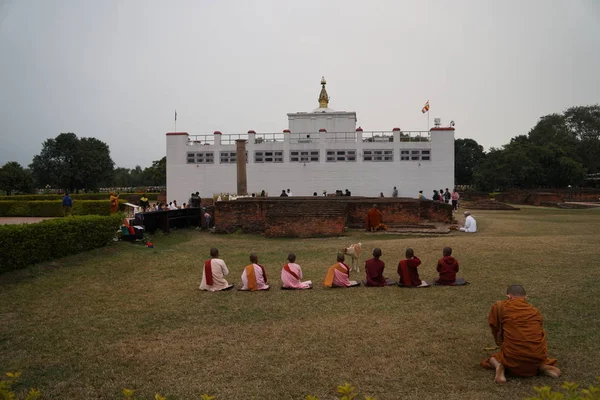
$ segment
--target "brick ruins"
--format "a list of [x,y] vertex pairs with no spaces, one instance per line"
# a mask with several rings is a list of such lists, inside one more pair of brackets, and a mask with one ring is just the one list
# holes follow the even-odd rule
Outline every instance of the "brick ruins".
[[364,229],[368,210],[376,203],[383,214],[383,221],[386,225],[403,226],[413,226],[430,222],[452,223],[453,217],[450,205],[431,201],[401,198],[329,197],[299,197],[277,198],[243,198],[232,201],[223,201],[215,203],[215,231],[219,233],[231,233],[239,230],[245,233],[263,234],[268,237],[315,237],[343,235],[346,227],[353,229]]

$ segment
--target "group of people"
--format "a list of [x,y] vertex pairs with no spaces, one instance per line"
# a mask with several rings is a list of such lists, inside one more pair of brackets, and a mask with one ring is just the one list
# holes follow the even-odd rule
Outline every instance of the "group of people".
[[[512,285],[507,288],[506,294],[507,300],[495,302],[488,315],[488,323],[497,346],[494,353],[481,362],[481,366],[495,370],[494,382],[499,383],[507,383],[506,371],[517,376],[533,376],[539,373],[556,378],[562,373],[556,366],[557,360],[548,357],[546,336],[543,326],[543,319],[539,310],[527,302],[526,291],[521,285]],[[224,261],[220,259],[218,249],[213,248],[209,251],[211,257],[204,262],[200,289],[207,291],[221,291],[233,289],[234,285],[225,279],[229,271]],[[408,248],[405,253],[405,258],[398,263],[399,286],[419,288],[431,286],[426,282],[421,280],[417,271],[421,261],[415,254],[414,249]],[[270,286],[264,266],[259,264],[257,253],[251,253],[250,262],[243,270],[241,291],[254,291],[269,290]],[[309,289],[313,286],[310,280],[303,281],[302,269],[296,262],[296,255],[291,252],[281,270],[281,288],[286,290]],[[455,277],[459,269],[459,263],[452,255],[452,249],[446,246],[443,250],[443,257],[438,260],[437,269],[439,275],[434,284],[453,286],[467,283]],[[396,284],[396,282],[384,276],[385,263],[380,260],[382,253],[381,248],[374,248],[373,257],[365,262],[366,280],[362,282],[367,286],[377,287]],[[359,287],[359,282],[350,280],[350,271],[345,262],[344,254],[339,253],[335,264],[328,268],[323,284],[327,287]]]
[[[432,199],[433,201],[437,201],[441,203],[452,204],[453,212],[458,211],[458,201],[460,197],[458,192],[455,188],[451,194],[448,188],[446,188],[445,191],[443,189],[437,190],[433,190],[433,194]],[[423,200],[428,199],[423,195],[423,190],[419,190],[418,199]]]
[[[380,259],[383,251],[379,248],[375,248],[372,253],[373,257],[365,262],[366,279],[362,281],[365,286],[378,287],[389,285],[398,285],[403,287],[428,288],[431,284],[420,279],[418,269],[422,261],[416,256],[412,248],[408,248],[405,253],[405,258],[399,262],[397,270],[399,281],[391,279],[384,276],[385,263]],[[219,252],[217,248],[211,248],[210,253],[211,258],[206,260],[204,264],[200,289],[210,291],[219,291],[232,289],[235,285],[229,283],[224,276],[229,275],[229,270],[223,260],[219,258]],[[240,290],[248,291],[265,290],[270,289],[265,268],[258,263],[258,256],[255,252],[249,256],[250,262],[244,269],[241,276],[242,286]],[[467,283],[463,278],[456,278],[459,268],[459,263],[452,255],[451,247],[444,247],[443,252],[443,257],[438,260],[437,269],[439,276],[433,283],[450,286],[463,285]],[[323,282],[324,287],[351,287],[360,286],[361,282],[356,281],[350,280],[350,269],[346,263],[344,253],[338,253],[336,263],[329,267]],[[293,252],[287,256],[287,262],[282,266],[281,275],[282,289],[312,289],[312,280],[304,281],[301,267],[296,262],[296,256]]]

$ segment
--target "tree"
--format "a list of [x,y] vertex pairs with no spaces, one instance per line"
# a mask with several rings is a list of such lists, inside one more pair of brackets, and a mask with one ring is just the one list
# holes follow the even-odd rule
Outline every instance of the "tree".
[[29,193],[33,192],[33,179],[30,171],[22,167],[19,163],[13,161],[5,164],[0,170],[0,190],[5,191],[7,195],[11,195],[14,192],[18,192]]
[[455,139],[455,184],[464,185],[469,185],[473,184],[473,173],[475,169],[485,158],[485,153],[483,147],[474,140],[472,139]]
[[48,184],[52,186],[72,191],[76,189],[94,189],[102,185],[109,183],[114,171],[114,163],[111,158],[109,147],[103,142],[94,138],[79,138],[73,133],[62,133],[54,139],[47,139],[43,144],[41,153],[35,156],[30,167],[38,183],[44,186]]
[[151,166],[144,171],[150,181],[149,185],[156,186],[162,186],[166,185],[166,156],[159,160],[153,161]]

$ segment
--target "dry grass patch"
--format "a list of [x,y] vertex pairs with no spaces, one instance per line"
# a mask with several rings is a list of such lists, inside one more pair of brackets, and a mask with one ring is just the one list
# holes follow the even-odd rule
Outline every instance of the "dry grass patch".
[[[557,357],[566,379],[591,384],[600,371],[595,361],[599,348],[600,292],[597,247],[600,231],[599,210],[560,210],[527,208],[519,212],[475,212],[481,232],[471,235],[457,233],[440,237],[374,236],[356,232],[344,238],[271,240],[256,236],[180,232],[154,238],[155,250],[122,243],[56,261],[50,269],[42,265],[0,276],[0,364],[4,370],[23,370],[23,384],[38,387],[51,399],[117,399],[123,387],[135,388],[147,396],[157,391],[177,399],[197,398],[203,392],[217,395],[219,399],[300,399],[309,394],[332,399],[336,385],[349,380],[363,392],[382,399],[490,399],[525,398],[533,386],[558,383],[547,378],[513,379],[505,387],[492,384],[492,373],[478,366],[487,353],[483,350],[494,343],[486,324],[489,308],[510,283],[523,283],[532,301],[545,315],[551,355]],[[328,290],[320,287],[326,268],[334,262],[337,249],[360,240],[368,254],[374,246],[381,247],[388,275],[395,278],[397,264],[407,246],[412,247],[423,262],[421,277],[428,280],[436,276],[435,266],[444,246],[451,246],[461,266],[461,274],[473,284],[454,288],[403,289],[395,287]],[[265,293],[203,293],[198,290],[202,264],[211,246],[217,246],[232,272],[231,281],[238,283],[249,253],[256,250],[274,288]],[[280,269],[289,251],[295,251],[306,278],[315,281],[316,289],[300,292],[279,290]]]

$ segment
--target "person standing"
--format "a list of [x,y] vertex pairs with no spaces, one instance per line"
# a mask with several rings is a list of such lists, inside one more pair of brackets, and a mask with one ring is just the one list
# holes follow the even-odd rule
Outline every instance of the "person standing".
[[451,196],[451,195],[448,188],[446,188],[444,194],[444,202],[448,204],[450,202]]
[[110,212],[111,214],[115,214],[118,210],[119,203],[119,199],[120,193],[117,193],[116,197],[113,191],[110,194]]
[[65,192],[65,194],[62,200],[63,210],[63,214],[66,218],[66,216],[71,216],[72,214],[72,208],[73,202],[71,197],[70,197],[68,192]]
[[393,191],[392,197],[397,198],[398,196],[398,191],[396,186],[394,186]]
[[143,211],[145,212],[149,205],[149,201],[145,194],[145,193],[141,195],[140,201],[140,205]]
[[455,188],[451,196],[452,202],[453,211],[455,212],[458,210],[458,206],[459,194]]

